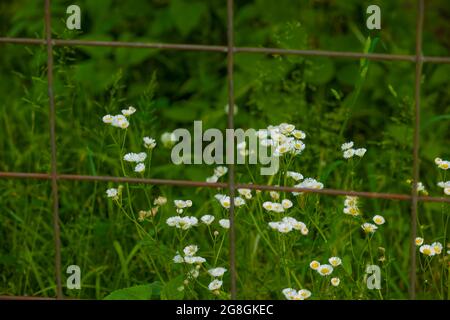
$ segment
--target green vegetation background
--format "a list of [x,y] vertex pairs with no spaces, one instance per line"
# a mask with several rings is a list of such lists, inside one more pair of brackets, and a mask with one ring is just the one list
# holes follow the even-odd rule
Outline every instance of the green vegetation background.
[[[341,143],[351,140],[369,150],[357,172],[358,190],[404,193],[411,192],[406,180],[412,175],[412,129],[414,98],[414,64],[410,63],[248,54],[238,54],[235,58],[235,85],[237,110],[236,127],[261,128],[289,121],[307,133],[306,150],[295,166],[303,175],[317,178],[330,188],[343,188],[345,167],[339,149]],[[164,132],[181,127],[192,128],[193,120],[202,120],[205,127],[226,128],[226,54],[123,48],[55,47],[55,89],[57,117],[58,172],[76,174],[122,175],[101,118],[106,113],[115,113],[131,103],[139,110],[132,120],[130,149],[139,150],[142,135],[158,137]],[[343,1],[237,0],[235,7],[235,45],[403,54],[415,54],[415,1]],[[159,280],[142,251],[154,251],[163,266],[172,253],[137,242],[133,226],[113,210],[104,197],[105,183],[61,182],[61,217],[63,244],[63,269],[70,264],[79,264],[84,270],[82,291],[76,292],[67,290],[65,294],[100,299],[115,289]],[[129,1],[98,0],[94,1],[59,1],[51,1],[54,38],[226,45],[226,1],[177,0]],[[0,54],[0,171],[49,172],[48,102],[46,85],[46,49],[39,46],[1,45]],[[0,180],[0,294],[54,295],[53,240],[48,182]],[[450,117],[450,65],[424,64],[422,80],[421,179],[431,195],[442,196],[442,190],[435,185],[439,178],[433,160],[436,156],[449,159]],[[393,259],[386,298],[406,297],[408,257],[409,204],[382,200],[366,200],[368,211],[385,214],[395,228],[384,240]],[[250,224],[240,228],[240,290],[246,298],[280,298],[280,292],[271,286],[271,257],[258,253],[249,261],[245,258],[256,236]],[[43,0],[0,1],[0,36],[43,38]],[[450,7],[447,1],[427,1],[423,48],[425,56],[450,56]],[[175,166],[170,163],[170,152],[159,145],[154,153],[152,178],[204,180],[212,173],[212,166]],[[213,207],[210,191],[190,188],[154,187],[151,192],[174,198],[190,198],[205,210]],[[436,240],[445,230],[440,216],[441,204],[420,205],[421,232]],[[369,4],[379,4],[382,9],[382,30],[369,32],[365,26],[365,10]],[[75,3],[82,8],[82,31],[76,32],[65,29],[66,7]],[[324,205],[338,217],[341,198],[320,197]],[[239,168],[237,177],[240,182],[250,182],[245,168]],[[344,298],[356,297],[350,288]],[[439,293],[433,292],[422,297],[437,297]],[[166,266],[167,275],[177,273]]]

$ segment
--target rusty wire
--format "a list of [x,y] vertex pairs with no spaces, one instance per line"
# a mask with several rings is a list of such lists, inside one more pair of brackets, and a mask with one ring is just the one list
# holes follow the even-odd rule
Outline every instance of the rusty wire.
[[[311,50],[280,49],[276,48],[236,47],[234,43],[233,8],[233,0],[227,0],[227,46],[213,45],[180,44],[80,40],[61,40],[52,38],[50,0],[45,0],[45,39],[0,37],[0,44],[18,44],[47,46],[47,76],[49,104],[50,142],[51,154],[51,173],[0,172],[0,179],[27,179],[50,180],[52,189],[52,208],[55,254],[56,299],[64,299],[62,290],[61,257],[61,240],[59,222],[59,207],[58,180],[121,182],[127,183],[182,186],[187,187],[227,188],[231,199],[229,212],[230,224],[230,253],[231,297],[236,300],[237,296],[236,245],[234,207],[234,194],[236,189],[245,188],[260,190],[270,190],[290,192],[299,192],[339,196],[345,195],[372,198],[405,201],[411,201],[410,263],[409,278],[409,299],[415,299],[416,266],[415,239],[417,231],[417,212],[418,202],[433,202],[450,203],[450,199],[442,197],[418,196],[417,185],[419,178],[420,104],[420,94],[422,69],[423,63],[450,63],[450,57],[443,57],[423,56],[422,51],[422,42],[424,11],[424,0],[417,0],[416,39],[416,50],[415,55],[407,55]],[[228,165],[229,171],[229,178],[227,183],[210,183],[198,181],[101,176],[88,175],[58,174],[57,170],[55,121],[56,117],[53,86],[53,46],[80,46],[136,48],[162,50],[219,52],[227,54],[228,113],[227,127],[234,129],[234,55],[241,53],[332,57],[333,58],[364,59],[383,61],[402,61],[415,63],[415,113],[413,144],[413,186],[411,194],[403,194],[327,189],[312,189],[265,185],[243,184],[236,183],[233,164]],[[0,296],[0,299],[52,299],[48,298],[29,296]]]

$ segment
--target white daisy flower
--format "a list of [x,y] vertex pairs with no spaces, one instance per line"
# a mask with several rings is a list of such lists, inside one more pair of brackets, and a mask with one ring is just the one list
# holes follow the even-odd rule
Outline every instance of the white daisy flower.
[[450,187],[446,187],[448,188],[444,188],[444,192],[446,195],[450,195]]
[[117,115],[113,117],[111,124],[112,126],[117,127],[124,129],[128,128],[129,124],[129,122],[126,118],[125,116],[121,115]]
[[223,219],[219,220],[219,222],[220,226],[226,229],[229,229],[230,227],[230,223],[229,219]]
[[204,224],[209,225],[215,220],[215,217],[211,215],[205,215],[201,217],[201,220]]
[[113,200],[117,200],[119,197],[119,193],[118,189],[114,188],[109,188],[111,189],[107,189],[106,192],[108,198],[112,198]]
[[186,246],[183,250],[183,251],[186,257],[187,256],[193,256],[197,253],[198,249],[198,246],[196,245],[188,245],[190,246]]
[[317,271],[320,275],[325,276],[330,275],[333,271],[333,267],[331,265],[325,264],[324,265],[320,265],[317,270]]
[[379,215],[375,215],[373,218],[373,222],[378,225],[381,225],[385,223],[385,220],[383,216]]
[[242,189],[238,189],[238,193],[243,196],[247,199],[251,199],[252,198],[251,189],[247,189],[241,188]]
[[347,206],[352,207],[356,207],[358,203],[358,197],[354,196],[346,196],[346,198],[344,202],[344,205]]
[[265,201],[267,202],[264,202],[262,206],[263,206],[264,209],[268,211],[272,211],[274,206],[273,207],[273,203],[269,201]]
[[108,114],[109,115],[105,115],[102,119],[103,122],[107,124],[111,124],[112,123],[114,118],[113,116]]
[[299,140],[305,139],[306,138],[306,134],[303,131],[299,130],[295,130],[291,133],[292,135],[292,136]]
[[177,254],[173,259],[174,263],[183,263],[184,261],[183,257],[181,255]]
[[167,202],[167,198],[162,196],[160,196],[154,200],[154,205],[162,206],[166,204]]
[[375,225],[370,223],[365,223],[361,225],[361,227],[364,231],[366,233],[373,233],[379,228]]
[[227,209],[229,208],[231,203],[230,202],[230,198],[229,196],[225,196],[220,199],[220,203],[222,206],[223,207]]
[[287,171],[286,174],[286,176],[291,178],[295,180],[296,181],[302,180],[303,179],[303,175],[299,173],[292,171]]
[[138,173],[141,173],[145,171],[145,167],[144,163],[138,163],[135,168],[134,171]]
[[221,287],[223,283],[222,281],[216,279],[214,280],[208,285],[208,289],[211,291],[219,290]]
[[367,150],[368,149],[363,148],[359,148],[355,150],[354,153],[355,155],[359,157],[363,157]]
[[309,265],[311,269],[315,270],[317,271],[321,265],[318,261],[314,260],[309,264]]
[[449,188],[450,186],[450,181],[445,181],[447,182],[442,181],[440,182],[438,182],[437,185],[441,188]]
[[219,177],[215,175],[211,176],[206,179],[206,182],[211,183],[216,183],[218,181]]
[[443,170],[448,170],[450,167],[450,161],[443,160],[438,164],[438,168],[442,169]]
[[434,247],[433,247],[429,245],[422,245],[419,250],[420,250],[421,253],[428,256],[434,256],[435,254],[435,252]]
[[344,213],[349,215],[356,216],[360,215],[360,211],[358,207],[354,206],[350,206],[348,207],[344,207],[343,211]]
[[352,141],[348,141],[350,142],[347,142],[341,145],[341,150],[344,151],[350,149],[354,146],[354,142]]
[[343,157],[346,159],[352,158],[355,154],[355,150],[353,149],[348,149],[343,152]]
[[329,263],[334,267],[338,267],[337,266],[341,265],[342,261],[339,257],[332,257],[328,259]]
[[193,256],[185,256],[184,258],[184,262],[188,264],[201,264],[207,261],[203,257]]
[[281,203],[272,203],[273,207],[272,211],[280,213],[285,211],[284,210],[284,209]]
[[144,137],[143,140],[145,148],[149,149],[153,149],[155,148],[157,144],[155,139],[153,138],[148,137]]
[[[324,185],[320,182],[312,178],[306,178],[299,184],[294,185],[294,187],[298,188],[315,189],[323,189]],[[303,193],[304,192],[292,192],[293,195],[296,196]]]
[[219,166],[214,169],[214,175],[218,177],[222,177],[223,176],[228,172],[228,168],[225,166]]
[[215,268],[208,270],[208,272],[211,276],[216,277],[222,277],[223,275],[223,274],[228,270],[222,267],[218,267],[216,268]]
[[416,237],[415,242],[416,246],[420,246],[424,243],[424,239],[420,237]]
[[331,282],[332,285],[336,287],[339,286],[340,282],[340,279],[336,277],[332,278],[330,282]]
[[235,197],[234,199],[234,203],[236,207],[239,207],[245,205],[245,200],[243,198],[239,197]]
[[436,255],[437,254],[441,254],[443,249],[443,245],[439,242],[434,242],[431,246],[433,249]]
[[276,191],[270,191],[270,193],[269,193],[271,198],[274,200],[278,200],[280,197],[279,193]]
[[129,116],[135,113],[136,111],[136,109],[134,107],[130,106],[129,105],[128,109],[124,109],[121,111],[124,116]]
[[281,203],[283,208],[286,209],[288,209],[292,207],[293,205],[292,201],[291,201],[288,199],[283,199]]
[[147,154],[144,152],[140,152],[142,153],[129,153],[125,154],[123,160],[129,162],[141,163],[145,161],[147,157]]

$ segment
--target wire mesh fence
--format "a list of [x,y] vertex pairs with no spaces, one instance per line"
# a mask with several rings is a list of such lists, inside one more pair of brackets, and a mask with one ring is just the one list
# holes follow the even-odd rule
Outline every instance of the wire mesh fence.
[[[317,50],[300,50],[254,47],[236,47],[234,43],[233,10],[233,0],[227,0],[227,46],[208,45],[155,43],[81,40],[60,40],[52,38],[50,0],[45,0],[45,39],[18,38],[0,37],[0,44],[22,44],[47,46],[47,84],[49,103],[49,115],[51,162],[50,173],[24,172],[0,172],[0,179],[30,179],[47,180],[51,182],[53,223],[55,258],[56,299],[64,299],[61,268],[61,240],[59,220],[59,200],[58,181],[65,180],[100,181],[190,187],[221,188],[228,189],[230,200],[229,216],[230,222],[230,249],[231,299],[239,298],[236,285],[237,280],[236,267],[236,250],[234,194],[236,189],[243,188],[261,190],[314,193],[338,196],[342,195],[393,200],[407,201],[411,203],[410,224],[409,299],[415,299],[416,269],[415,239],[417,232],[417,214],[419,202],[431,202],[450,203],[450,198],[441,197],[421,196],[417,192],[419,178],[420,100],[422,67],[424,63],[435,63],[450,64],[450,57],[443,57],[423,56],[422,51],[422,37],[425,7],[424,0],[417,0],[416,29],[416,46],[415,55],[382,54]],[[55,106],[53,72],[54,65],[53,58],[53,50],[54,46],[73,46],[116,47],[185,51],[219,52],[226,55],[227,67],[228,99],[229,111],[228,110],[227,128],[234,129],[234,55],[241,53],[312,56],[336,58],[378,60],[382,61],[403,61],[415,64],[415,80],[414,89],[415,95],[413,149],[413,181],[411,194],[402,194],[330,189],[309,189],[292,187],[265,185],[243,184],[236,183],[233,164],[228,165],[229,178],[227,183],[161,179],[153,179],[122,177],[66,174],[59,174],[57,170],[57,163],[55,119]],[[39,297],[4,296],[3,299],[48,299]]]

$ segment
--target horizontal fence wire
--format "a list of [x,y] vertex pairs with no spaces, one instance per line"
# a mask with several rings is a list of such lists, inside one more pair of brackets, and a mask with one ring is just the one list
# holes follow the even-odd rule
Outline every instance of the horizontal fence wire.
[[[256,47],[238,47],[234,46],[230,48],[226,46],[216,45],[182,44],[133,42],[115,41],[76,40],[62,40],[52,39],[51,43],[53,46],[94,47],[140,48],[147,49],[178,51],[190,51],[217,52],[226,53],[230,50],[236,54],[243,53],[268,54],[275,55],[290,55],[328,57],[333,58],[363,59],[383,61],[402,61],[416,63],[416,55],[368,53],[341,51],[313,50],[303,50],[276,48]],[[26,38],[0,37],[0,44],[13,44],[46,45],[46,40],[42,39]],[[450,57],[430,56],[422,56],[421,59],[424,63],[450,64]]]
[[[213,183],[202,181],[165,179],[124,177],[65,174],[57,174],[57,180],[80,181],[112,182],[119,183],[142,184],[175,186],[207,188],[228,188],[227,182],[217,182]],[[409,194],[389,193],[360,191],[351,191],[347,190],[323,188],[324,189],[315,189],[294,187],[273,185],[265,185],[236,183],[235,189],[248,189],[265,191],[298,192],[336,196],[356,196],[366,198],[407,201],[411,201],[413,195]],[[51,180],[51,175],[46,173],[29,173],[7,172],[0,172],[0,179],[24,179],[47,180]],[[419,202],[431,202],[450,203],[450,197],[417,196]]]
[[[0,44],[42,45],[47,47],[48,86],[51,158],[51,173],[0,172],[0,179],[27,179],[50,180],[52,185],[53,223],[55,245],[56,299],[64,299],[62,292],[61,273],[61,242],[59,226],[59,206],[58,181],[62,180],[73,181],[87,181],[166,185],[188,187],[225,188],[229,190],[231,199],[234,197],[234,191],[241,188],[257,190],[311,193],[335,196],[355,196],[368,198],[407,201],[411,201],[411,232],[409,286],[409,295],[410,299],[415,299],[415,276],[416,272],[415,257],[415,246],[414,242],[417,226],[416,222],[418,202],[431,202],[450,203],[450,198],[425,196],[418,196],[417,185],[419,174],[420,79],[423,63],[450,64],[450,57],[426,56],[422,55],[422,40],[424,8],[424,0],[417,0],[418,4],[416,24],[416,51],[414,55],[367,53],[319,50],[302,50],[275,48],[253,47],[235,47],[233,36],[233,0],[227,0],[227,46],[215,45],[180,44],[110,41],[76,40],[67,40],[53,39],[51,32],[51,23],[50,0],[45,0],[45,17],[46,35],[45,39],[0,37]],[[228,100],[231,111],[228,115],[228,128],[234,128],[233,108],[234,104],[234,81],[233,76],[234,62],[233,55],[241,53],[312,56],[336,58],[363,59],[383,61],[401,61],[410,62],[416,64],[415,85],[415,109],[413,161],[413,185],[411,194],[402,194],[332,189],[313,189],[281,186],[246,184],[236,183],[234,175],[234,165],[229,165],[229,179],[227,183],[212,183],[197,181],[162,179],[150,179],[126,177],[62,174],[57,173],[55,120],[56,114],[54,103],[53,80],[53,50],[54,46],[79,46],[135,48],[163,50],[218,52],[227,53]],[[236,242],[235,238],[234,207],[231,200],[230,216],[230,248],[231,298],[237,298],[235,248]],[[0,296],[1,299],[36,300],[55,299],[51,298],[31,296]]]

